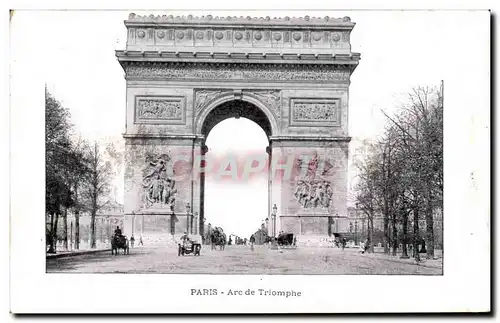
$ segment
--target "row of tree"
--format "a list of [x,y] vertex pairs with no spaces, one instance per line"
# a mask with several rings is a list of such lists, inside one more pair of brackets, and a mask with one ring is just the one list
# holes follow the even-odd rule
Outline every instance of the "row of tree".
[[[81,212],[88,212],[91,216],[91,248],[96,248],[96,215],[108,202],[108,195],[110,188],[110,177],[112,170],[111,163],[105,160],[104,155],[97,142],[91,143],[74,135],[74,127],[70,120],[71,116],[69,111],[46,90],[45,113],[46,174],[46,216],[51,220],[46,229],[46,239],[49,246],[48,253],[56,253],[59,221],[63,220],[62,233],[65,249],[68,245],[67,222],[68,212],[73,212],[75,216],[75,248],[79,249],[80,234],[79,229],[79,221]],[[108,151],[113,152],[112,146]]]
[[[443,88],[442,83],[440,87],[418,87],[408,94],[406,102],[399,107],[394,115],[386,115],[387,121],[383,135],[379,141],[372,145],[370,154],[359,167],[359,180],[356,186],[356,203],[366,216],[368,220],[369,241],[373,241],[373,220],[376,215],[384,216],[384,252],[389,253],[392,245],[392,254],[396,256],[399,243],[402,244],[403,257],[408,257],[407,244],[412,244],[416,259],[419,260],[418,246],[426,245],[427,258],[434,258],[434,219],[436,214],[442,214],[443,208]],[[420,223],[425,223],[425,237],[421,236],[419,227]],[[373,253],[373,243],[369,244]],[[403,231],[398,235],[398,228]]]

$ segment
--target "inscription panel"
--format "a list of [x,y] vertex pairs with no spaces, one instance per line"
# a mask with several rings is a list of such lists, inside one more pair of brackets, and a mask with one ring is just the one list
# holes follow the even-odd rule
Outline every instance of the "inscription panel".
[[135,96],[135,114],[134,123],[139,124],[186,124],[185,109],[186,105],[184,97],[178,96]]
[[341,124],[341,110],[340,112],[341,103],[339,98],[318,99],[290,98],[290,126],[322,126],[339,127]]

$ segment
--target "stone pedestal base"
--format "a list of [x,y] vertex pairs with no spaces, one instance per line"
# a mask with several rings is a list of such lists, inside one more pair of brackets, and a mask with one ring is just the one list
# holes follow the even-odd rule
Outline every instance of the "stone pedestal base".
[[129,214],[125,216],[123,232],[129,237],[134,236],[136,246],[140,246],[140,241],[142,238],[143,245],[177,245],[177,240],[186,232],[190,231],[192,219],[191,221],[192,216],[184,214],[174,214],[173,212],[163,209],[148,209],[136,214]]
[[327,237],[329,234],[329,215],[299,215],[295,216],[280,216],[280,230],[289,233],[293,233],[294,235],[315,236],[320,236]]
[[297,238],[297,247],[331,247],[331,248],[335,247],[335,239],[332,235],[332,237],[321,235],[298,235]]

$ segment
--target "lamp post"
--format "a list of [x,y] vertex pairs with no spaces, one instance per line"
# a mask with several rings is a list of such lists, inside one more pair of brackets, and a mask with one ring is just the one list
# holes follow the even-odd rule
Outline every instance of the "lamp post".
[[273,236],[276,237],[276,223],[277,207],[275,203],[272,210],[273,232]]
[[194,234],[197,235],[199,234],[200,227],[198,214],[196,211],[194,214]]
[[186,232],[193,234],[192,233],[192,232],[190,224],[190,211],[191,207],[189,202],[187,202],[186,205],[186,215],[187,219],[186,228]]

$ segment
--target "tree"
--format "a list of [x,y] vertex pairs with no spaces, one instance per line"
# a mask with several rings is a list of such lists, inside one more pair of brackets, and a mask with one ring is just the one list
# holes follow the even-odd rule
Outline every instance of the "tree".
[[75,241],[74,248],[78,250],[79,249],[80,235],[80,213],[85,207],[79,193],[85,183],[84,179],[89,173],[89,163],[87,162],[86,147],[88,147],[88,143],[80,137],[74,143],[72,156],[73,156],[71,172],[69,175],[69,180],[72,197],[72,201],[71,205],[75,215]]
[[402,108],[398,118],[389,118],[399,132],[399,136],[403,138],[401,147],[407,158],[407,169],[406,176],[410,177],[407,182],[411,188],[413,200],[414,234],[414,241],[418,240],[420,212],[424,214],[426,226],[427,258],[434,258],[434,215],[437,209],[442,209],[443,183],[443,101],[442,88],[417,87],[408,96],[408,102]]
[[[110,176],[113,180],[119,178],[123,170],[124,158],[124,147],[120,143],[118,144],[112,141],[111,141],[106,144],[103,154],[103,157],[105,160],[110,162]],[[117,191],[116,187],[113,186],[111,189],[112,190],[111,194],[116,202]]]
[[[395,115],[391,116],[387,115],[388,123],[381,138],[372,151],[372,155],[365,161],[360,172],[360,181],[356,189],[358,206],[366,213],[369,218],[378,212],[384,216],[384,238],[385,242],[392,242],[392,254],[396,255],[400,240],[403,240],[403,257],[407,254],[406,245],[408,237],[409,216],[412,215],[413,230],[411,234],[414,250],[418,251],[418,245],[424,243],[420,236],[419,222],[423,215],[426,225],[425,237],[427,257],[434,258],[434,213],[442,211],[443,179],[443,102],[442,88],[417,87],[408,96],[405,104],[400,107]],[[397,234],[398,223],[402,224],[403,235]],[[388,243],[386,243],[384,252],[389,253]],[[419,260],[419,255],[417,251],[414,258]],[[389,237],[389,227],[393,231]]]
[[91,217],[91,222],[90,227],[91,235],[90,248],[96,248],[96,227],[95,219],[98,212],[109,203],[109,199],[108,195],[110,187],[109,182],[111,171],[111,166],[109,161],[105,161],[102,154],[98,143],[96,141],[91,145],[86,147],[86,154],[87,172],[84,178],[83,190],[82,194],[87,202]]
[[376,189],[376,183],[378,175],[377,169],[372,160],[370,160],[360,166],[359,180],[356,186],[356,207],[362,210],[368,220],[368,229],[369,251],[373,253],[374,252],[373,233],[374,228],[373,223],[374,216],[377,208]]
[[56,253],[58,220],[64,206],[70,204],[71,197],[69,193],[66,175],[69,166],[68,162],[71,154],[71,135],[72,127],[69,110],[64,107],[45,89],[45,129],[46,169],[46,188],[45,193],[46,213],[50,218],[50,225],[47,236],[49,247],[48,253]]

